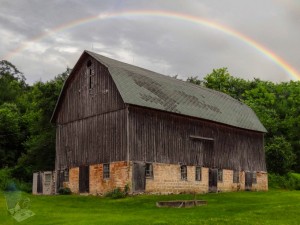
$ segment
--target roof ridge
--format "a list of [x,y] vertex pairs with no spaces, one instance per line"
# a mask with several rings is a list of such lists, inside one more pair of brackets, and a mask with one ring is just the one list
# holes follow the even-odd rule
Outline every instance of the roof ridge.
[[[249,107],[242,102],[223,92],[216,90],[212,89],[199,85],[186,81],[179,79],[157,72],[153,71],[149,69],[134,65],[107,57],[97,53],[86,50],[85,51],[90,54],[91,53],[96,55],[102,57],[106,58],[107,60],[111,60],[125,65],[130,67],[134,67],[145,71],[148,72],[153,73],[158,76],[162,77],[164,79],[171,80],[175,82],[182,82],[183,84],[197,88],[219,95],[221,95],[232,101],[234,101],[239,103],[242,105]],[[123,68],[120,66],[108,64],[105,62],[101,62],[104,63],[107,67],[123,69],[129,72],[132,72],[127,69],[128,68]]]
[[196,117],[245,129],[262,132],[266,132],[266,130],[259,120],[255,113],[249,106],[225,93],[169,76],[144,68],[124,62],[120,61],[89,51],[84,51],[107,68],[115,83],[125,103],[167,111],[184,115]]

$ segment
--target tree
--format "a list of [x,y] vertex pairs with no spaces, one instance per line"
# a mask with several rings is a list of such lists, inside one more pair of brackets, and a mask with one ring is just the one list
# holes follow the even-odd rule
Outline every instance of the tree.
[[290,171],[291,171],[292,167],[296,162],[296,156],[293,152],[291,144],[282,136],[274,136],[269,142],[266,146],[265,148],[266,152],[266,158],[268,171],[271,172],[283,175]]
[[27,175],[25,174],[29,179],[33,171],[42,170],[53,170],[55,159],[55,127],[50,122],[51,117],[53,112],[62,87],[71,70],[67,69],[65,72],[55,77],[54,79],[44,83],[42,82],[38,82],[34,84],[28,96],[31,103],[27,111],[23,117],[26,122],[27,120],[27,125],[29,132],[29,138],[23,143],[25,147],[26,151],[19,160],[15,173],[22,174],[22,168],[26,168]]
[[0,106],[0,168],[8,166],[13,166],[21,153],[20,139],[19,113],[16,105],[9,103],[5,103]]

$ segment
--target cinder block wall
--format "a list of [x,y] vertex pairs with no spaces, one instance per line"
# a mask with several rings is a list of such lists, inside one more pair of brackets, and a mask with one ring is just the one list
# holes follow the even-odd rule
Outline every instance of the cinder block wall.
[[202,167],[201,173],[202,177],[201,181],[195,181],[195,166],[187,166],[187,180],[181,180],[180,164],[171,164],[153,163],[153,178],[146,178],[146,192],[151,193],[164,193],[162,194],[171,193],[175,193],[194,192],[201,193],[208,192],[208,168]]

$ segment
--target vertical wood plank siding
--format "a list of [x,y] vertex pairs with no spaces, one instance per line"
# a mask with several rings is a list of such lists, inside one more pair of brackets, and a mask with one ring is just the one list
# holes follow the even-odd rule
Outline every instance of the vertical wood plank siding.
[[[265,159],[263,143],[263,133],[240,129],[211,122],[193,118],[185,117],[160,111],[140,108],[141,107],[129,107],[130,155],[131,160],[142,161],[168,163],[183,163],[189,165],[201,165],[206,167],[227,169],[259,171],[266,171]],[[191,135],[211,138],[215,141],[205,140],[199,140],[190,138]]]
[[[68,83],[58,110],[56,121],[57,126],[56,133],[56,169],[63,169],[67,167],[84,165],[107,162],[126,160],[127,147],[126,132],[127,115],[124,103],[106,67],[105,67],[91,57],[86,57],[80,62],[81,66],[74,71],[76,73]],[[91,73],[92,86],[90,90],[89,85],[89,68],[87,68],[87,62],[91,60]]]
[[[94,59],[90,57],[86,57],[86,59],[82,60],[81,67],[77,69],[76,73],[72,80],[69,81],[63,96],[62,95],[62,99],[56,121],[57,124],[67,123],[68,122],[108,112],[117,110],[118,109],[125,108],[123,101],[111,77],[107,68],[99,63]],[[92,87],[93,88],[89,89],[89,68],[87,68],[87,62],[90,60],[92,63],[90,68],[92,72],[91,80],[92,82]]]

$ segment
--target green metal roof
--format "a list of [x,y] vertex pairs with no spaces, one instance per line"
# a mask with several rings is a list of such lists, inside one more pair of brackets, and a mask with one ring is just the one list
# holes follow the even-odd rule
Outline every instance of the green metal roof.
[[267,132],[265,128],[261,123],[253,110],[243,103],[238,101],[226,94],[197,85],[166,76],[158,73],[135,66],[111,59],[89,51],[84,51],[107,67],[117,87],[124,102],[129,104],[152,108],[194,117],[196,117],[246,129],[263,132]]

